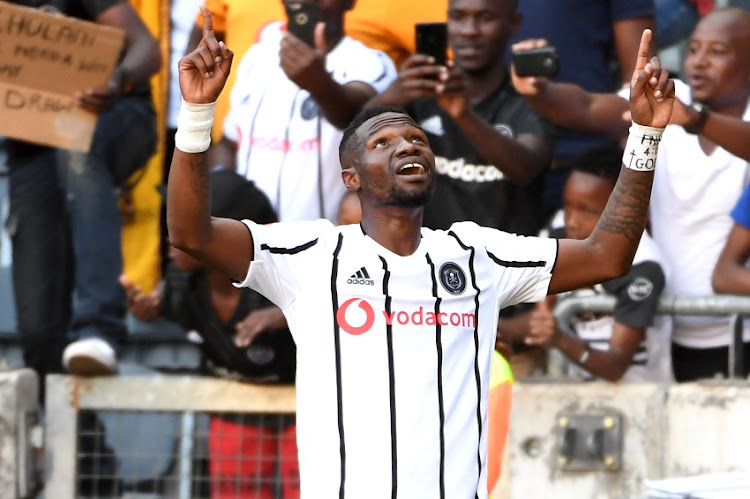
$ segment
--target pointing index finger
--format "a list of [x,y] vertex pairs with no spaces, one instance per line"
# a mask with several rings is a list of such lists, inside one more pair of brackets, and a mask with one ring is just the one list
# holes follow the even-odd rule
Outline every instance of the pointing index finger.
[[203,19],[203,36],[206,37],[214,36],[214,32],[211,13],[206,5],[201,5],[200,8]]
[[649,29],[645,29],[642,34],[638,51],[636,62],[632,79],[633,83],[635,81],[640,73],[645,67],[649,60],[650,46],[652,38],[652,31]]

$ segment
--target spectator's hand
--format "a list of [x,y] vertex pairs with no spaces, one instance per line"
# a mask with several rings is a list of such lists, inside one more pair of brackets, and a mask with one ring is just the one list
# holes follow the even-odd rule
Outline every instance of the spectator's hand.
[[163,282],[160,282],[150,294],[144,294],[140,286],[134,284],[126,275],[122,274],[119,278],[119,282],[126,292],[128,309],[133,316],[140,320],[148,322],[154,320],[159,316],[163,291]]
[[246,347],[250,345],[258,335],[265,331],[286,328],[286,319],[281,310],[277,307],[273,306],[268,308],[258,309],[253,311],[244,319],[236,324],[236,332],[234,340],[235,347]]
[[[517,75],[514,65],[511,64],[510,73],[513,86],[520,95],[531,97],[538,96],[544,92],[549,82],[548,77],[533,76],[521,77]],[[548,43],[546,39],[528,39],[516,43],[512,45],[512,51],[523,50],[546,47]]]
[[414,54],[405,61],[399,71],[396,79],[382,94],[380,100],[389,105],[404,106],[419,98],[433,98],[437,96],[437,89],[441,84],[440,75],[447,72],[444,67],[436,65],[433,57],[421,54]]
[[304,42],[288,32],[283,34],[279,53],[281,66],[287,77],[301,88],[305,89],[314,94],[320,86],[323,80],[327,75],[325,64],[325,58],[328,51],[325,35],[325,24],[320,22],[315,26],[314,37],[315,47],[311,47]]
[[511,343],[507,341],[502,337],[498,334],[496,337],[495,350],[499,352],[506,360],[510,359],[513,353],[513,349]]
[[466,95],[467,81],[465,74],[457,67],[453,61],[448,61],[448,68],[442,68],[439,76],[440,80],[440,84],[436,87],[437,101],[438,105],[442,108],[455,120],[464,116],[470,108],[468,99]]
[[529,331],[527,335],[524,339],[525,344],[532,346],[548,346],[553,345],[557,336],[561,334],[556,325],[555,318],[546,301],[542,301],[536,305],[529,315]]
[[179,82],[182,95],[186,102],[200,104],[215,102],[223,89],[230,72],[233,57],[233,53],[223,42],[218,42],[214,34],[210,10],[203,4],[200,8],[203,16],[203,36],[197,48],[179,61]]
[[655,56],[649,60],[648,56],[652,37],[652,31],[648,29],[643,32],[634,71],[631,79],[630,96],[630,106],[633,122],[641,125],[659,128],[664,128],[669,123],[675,99],[675,90],[674,81],[669,78],[668,71],[662,68],[659,58]]
[[118,68],[114,70],[107,85],[103,87],[82,91],[75,94],[75,99],[78,106],[92,113],[99,114],[107,111],[112,108],[125,92],[127,81],[127,73]]
[[688,125],[688,126],[694,123],[694,119],[692,113],[698,114],[686,106],[683,102],[676,98],[670,119],[670,124],[674,124],[682,126]]

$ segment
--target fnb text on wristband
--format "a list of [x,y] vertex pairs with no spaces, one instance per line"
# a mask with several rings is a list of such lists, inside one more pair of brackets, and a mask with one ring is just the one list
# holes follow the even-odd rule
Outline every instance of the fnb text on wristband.
[[658,149],[664,130],[664,128],[659,128],[644,126],[633,122],[630,128],[629,135],[623,155],[623,163],[627,168],[638,171],[654,171],[655,165]]

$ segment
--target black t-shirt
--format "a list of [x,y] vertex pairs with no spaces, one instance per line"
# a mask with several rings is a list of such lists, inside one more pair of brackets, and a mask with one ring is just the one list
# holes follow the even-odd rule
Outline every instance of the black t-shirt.
[[[527,187],[514,186],[501,172],[482,157],[474,146],[447,113],[440,108],[434,99],[420,99],[408,106],[408,111],[423,129],[435,154],[438,177],[435,193],[425,208],[424,225],[436,229],[446,229],[455,221],[473,221],[481,225],[519,234],[536,235],[543,224],[542,213],[542,173]],[[515,90],[507,78],[497,89],[473,107],[475,113],[505,136],[516,137],[520,134],[533,134],[551,143],[552,127],[537,114]]]
[[203,339],[201,346],[205,355],[204,363],[207,371],[217,376],[256,382],[293,382],[296,368],[296,349],[290,333],[287,329],[267,331],[259,335],[249,347],[237,348],[233,342],[236,323],[244,319],[251,311],[271,306],[270,302],[257,292],[247,288],[242,288],[239,302],[232,316],[227,322],[223,322],[217,315],[212,305],[208,283],[202,273],[188,274],[181,272],[170,266],[165,279],[165,292],[162,307],[163,315],[180,323],[183,328],[196,331]]

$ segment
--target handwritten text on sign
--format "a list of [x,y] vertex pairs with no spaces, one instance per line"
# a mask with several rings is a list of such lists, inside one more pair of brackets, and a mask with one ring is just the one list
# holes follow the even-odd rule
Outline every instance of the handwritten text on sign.
[[[0,122],[0,134],[11,137],[52,146],[82,150],[88,150],[97,116],[78,109],[73,102],[73,96],[76,91],[105,86],[117,63],[124,43],[124,32],[119,29],[14,5],[0,1],[0,108],[3,118]],[[65,123],[73,127],[65,130]]]

